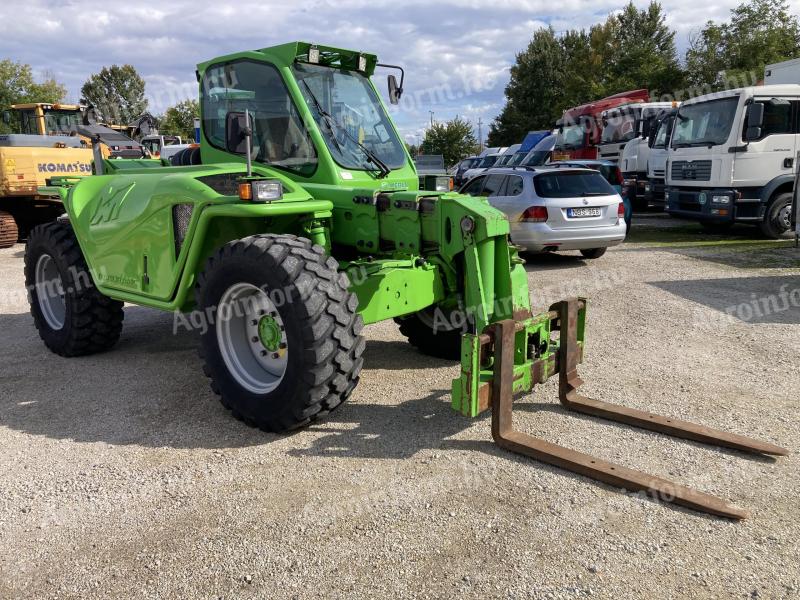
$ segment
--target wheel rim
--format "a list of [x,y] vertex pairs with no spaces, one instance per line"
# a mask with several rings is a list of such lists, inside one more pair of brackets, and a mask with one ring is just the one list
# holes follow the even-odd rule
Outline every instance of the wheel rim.
[[66,312],[66,303],[62,280],[56,264],[52,257],[47,254],[43,254],[38,259],[35,270],[35,285],[39,308],[48,326],[54,330],[60,330],[64,327]]
[[791,227],[791,203],[781,209],[778,215],[778,224],[788,231]]
[[217,312],[216,334],[220,353],[230,373],[241,386],[252,393],[261,394],[269,393],[279,385],[285,374],[288,362],[288,345],[283,321],[276,307],[264,290],[247,283],[237,283],[228,288],[221,298]]

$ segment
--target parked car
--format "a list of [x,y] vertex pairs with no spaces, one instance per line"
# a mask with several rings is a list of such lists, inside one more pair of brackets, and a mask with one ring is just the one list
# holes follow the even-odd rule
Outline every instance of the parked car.
[[560,161],[549,163],[548,166],[559,168],[589,168],[598,171],[622,198],[625,208],[625,214],[626,232],[630,230],[632,215],[632,205],[621,169],[618,163],[611,160],[602,159],[586,160],[580,160]]
[[506,168],[490,169],[467,183],[459,192],[466,194],[487,197],[490,204],[505,213],[510,221],[512,242],[528,251],[547,252],[579,250],[585,258],[593,259],[602,256],[608,247],[619,244],[625,239],[624,202],[616,191],[596,169],[560,167],[536,168]]
[[460,186],[466,181],[463,177],[465,172],[475,166],[480,162],[480,158],[476,156],[470,157],[464,159],[457,164],[455,168],[455,172],[453,173],[454,183],[456,186]]
[[496,167],[507,166],[508,162],[512,159],[522,144],[516,144],[508,147],[503,153],[495,164]]
[[551,158],[557,138],[555,135],[549,135],[540,140],[527,154],[518,164],[519,166],[532,167],[542,166],[549,162]]
[[482,173],[487,169],[493,167],[503,154],[499,152],[497,153],[488,154],[481,158],[479,162],[474,166],[466,171],[463,176],[463,181],[467,182],[471,179]]

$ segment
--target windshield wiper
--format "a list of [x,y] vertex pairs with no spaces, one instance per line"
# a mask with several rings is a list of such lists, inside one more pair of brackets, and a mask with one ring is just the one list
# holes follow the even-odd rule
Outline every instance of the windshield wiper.
[[332,134],[331,138],[339,151],[344,155],[344,152],[334,133],[331,124],[341,131],[354,143],[360,148],[369,161],[376,166],[379,172],[378,178],[384,178],[392,171],[375,153],[365,146],[342,125],[329,113],[324,109],[319,101],[313,93],[310,87],[305,80],[301,80],[306,89],[317,111],[326,121]]

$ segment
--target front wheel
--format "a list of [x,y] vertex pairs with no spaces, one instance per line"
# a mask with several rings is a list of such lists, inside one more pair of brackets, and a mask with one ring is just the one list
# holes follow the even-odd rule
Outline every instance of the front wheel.
[[778,239],[791,229],[791,221],[792,193],[788,192],[777,195],[771,202],[766,209],[763,221],[759,225],[761,232],[767,237],[771,239]]
[[596,259],[602,257],[606,252],[607,248],[595,248],[589,249],[580,250],[580,252],[584,258],[591,259]]
[[289,235],[262,234],[230,242],[209,259],[196,287],[197,306],[210,322],[201,337],[200,353],[205,362],[204,370],[221,401],[238,419],[267,431],[280,432],[303,426],[336,408],[351,395],[358,382],[365,342],[361,334],[363,323],[356,311],[358,304],[356,296],[348,291],[349,283],[346,275],[338,271],[338,263],[310,240]]
[[28,239],[25,254],[25,275],[31,313],[40,336],[48,348],[55,353],[67,357],[86,355],[104,351],[112,347],[120,337],[124,315],[123,303],[104,296],[95,287],[73,231],[69,224],[57,221],[38,226],[33,229]]

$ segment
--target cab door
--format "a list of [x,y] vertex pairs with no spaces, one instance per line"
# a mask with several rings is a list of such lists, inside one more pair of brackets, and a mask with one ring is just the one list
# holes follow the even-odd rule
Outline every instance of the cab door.
[[[792,175],[796,173],[797,129],[798,108],[800,99],[784,97],[774,98],[757,98],[753,101],[764,105],[764,114],[760,138],[746,142],[742,141],[742,151],[734,153],[733,187],[738,188],[761,187],[776,177],[783,175]],[[745,112],[741,123],[740,139],[744,140],[744,134],[749,126]]]

